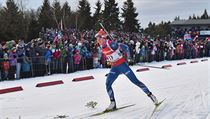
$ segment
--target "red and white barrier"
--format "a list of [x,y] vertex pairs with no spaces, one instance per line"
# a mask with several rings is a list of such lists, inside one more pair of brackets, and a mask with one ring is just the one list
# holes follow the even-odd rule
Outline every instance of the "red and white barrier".
[[201,62],[208,61],[208,59],[202,59]]
[[43,87],[55,85],[63,84],[63,81],[61,80],[57,81],[53,81],[49,82],[39,83],[35,86],[37,87]]
[[150,69],[148,68],[140,68],[142,69],[137,69],[136,72],[140,72],[147,71]]
[[75,82],[82,81],[95,79],[94,78],[93,76],[87,76],[85,77],[81,77],[75,78],[71,81]]
[[171,67],[173,66],[169,64],[167,65],[163,65],[162,68],[166,68]]
[[191,61],[190,63],[198,63],[198,61],[196,59],[195,61]]
[[4,89],[0,89],[0,94],[10,93],[13,92],[22,91],[24,89],[20,86],[16,87],[8,88]]
[[187,63],[185,62],[179,62],[181,63],[177,63],[177,65],[185,65]]

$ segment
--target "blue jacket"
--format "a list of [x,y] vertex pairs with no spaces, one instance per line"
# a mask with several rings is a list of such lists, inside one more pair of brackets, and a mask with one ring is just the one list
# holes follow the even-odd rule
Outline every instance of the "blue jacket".
[[51,62],[52,52],[50,49],[46,49],[46,51],[44,55],[46,61]]

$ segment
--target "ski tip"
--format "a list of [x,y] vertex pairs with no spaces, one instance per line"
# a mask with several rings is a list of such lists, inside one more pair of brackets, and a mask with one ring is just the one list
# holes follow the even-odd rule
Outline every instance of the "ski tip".
[[163,103],[166,99],[165,97],[163,100],[162,100],[156,104],[154,105],[157,106],[158,106]]
[[163,99],[158,103],[161,103],[165,101],[167,99],[165,98]]

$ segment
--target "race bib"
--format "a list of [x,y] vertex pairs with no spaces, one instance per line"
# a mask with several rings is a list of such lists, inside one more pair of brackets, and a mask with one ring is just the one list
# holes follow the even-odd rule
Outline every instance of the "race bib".
[[121,57],[122,59],[122,55],[120,51],[118,50],[115,51],[115,52],[109,55],[107,55],[107,61],[112,62],[114,62],[120,59]]

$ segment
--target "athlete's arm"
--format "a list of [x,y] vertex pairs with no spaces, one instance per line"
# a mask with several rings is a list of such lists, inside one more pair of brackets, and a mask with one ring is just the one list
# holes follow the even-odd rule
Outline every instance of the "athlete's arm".
[[118,43],[117,43],[113,41],[112,41],[110,45],[111,49],[113,50],[117,50],[119,46]]

